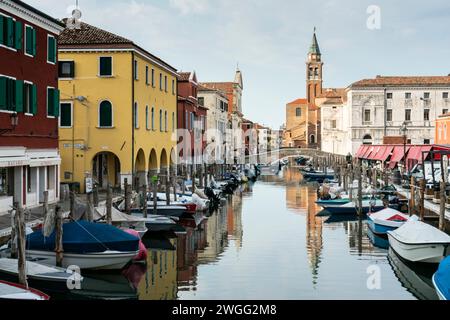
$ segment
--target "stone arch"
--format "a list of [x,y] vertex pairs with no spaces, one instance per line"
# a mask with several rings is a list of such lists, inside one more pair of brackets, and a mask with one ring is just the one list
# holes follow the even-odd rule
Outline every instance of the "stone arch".
[[144,149],[139,149],[136,155],[135,164],[134,171],[135,169],[135,178],[139,180],[139,185],[144,185],[146,182],[146,172],[147,174],[146,167],[146,161],[145,154],[143,150]]
[[116,187],[116,188],[121,186],[121,165],[119,157],[115,154],[111,152],[99,152],[93,156],[91,163],[92,173],[92,177],[94,180],[94,182],[98,184],[99,188],[106,189],[109,183],[112,187]]
[[163,148],[161,152],[160,159],[160,169],[162,173],[165,170],[167,170],[169,164],[168,159],[167,153],[165,149]]
[[365,134],[363,137],[363,144],[366,145],[371,145],[372,143],[372,136],[369,134]]
[[152,149],[150,153],[149,160],[149,166],[148,164],[149,171],[156,171],[158,168],[158,159],[157,154],[155,150],[156,149]]

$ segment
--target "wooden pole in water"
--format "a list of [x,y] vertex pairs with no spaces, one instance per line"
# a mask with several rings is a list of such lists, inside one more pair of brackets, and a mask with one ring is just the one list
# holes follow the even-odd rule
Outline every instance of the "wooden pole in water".
[[147,190],[147,186],[145,183],[142,187],[142,207],[143,217],[146,218],[147,218],[148,203]]
[[18,204],[19,206],[18,202],[14,202],[13,209],[10,211],[11,215],[11,249],[10,247],[11,253],[11,258],[16,259],[17,257],[17,242],[16,238],[17,234],[16,223],[16,219]]
[[425,179],[421,179],[420,182],[420,220],[422,221],[424,220],[425,208],[424,203],[425,205],[425,193],[426,183]]
[[107,224],[111,225],[112,223],[112,188],[109,182],[108,182],[107,186],[106,205],[106,218]]
[[89,222],[93,222],[94,218],[93,217],[93,208],[92,197],[92,193],[88,193],[87,196],[87,217]]
[[130,213],[130,205],[129,188],[128,180],[126,177],[124,180],[124,189],[125,207],[125,213],[128,214]]
[[48,192],[47,190],[43,192],[44,199],[43,206],[43,216],[45,222],[45,219],[48,213],[49,208],[48,205]]
[[17,209],[15,217],[16,219],[17,241],[18,255],[18,275],[19,283],[27,288],[28,288],[27,278],[26,273],[26,254],[25,225],[23,208],[19,206]]
[[166,200],[166,204],[169,206],[171,202],[170,195],[170,187],[168,171],[166,171],[165,180],[164,179],[165,184]]
[[358,176],[358,212],[359,216],[362,216],[363,212],[362,203],[362,172],[361,163],[359,163],[358,166],[358,172],[357,170]]
[[55,209],[56,219],[56,224],[55,228],[56,232],[55,239],[56,264],[56,266],[61,267],[62,267],[63,263],[63,232],[62,213],[61,209],[59,205],[57,205]]
[[70,212],[69,216],[72,217],[74,216],[75,197],[75,191],[70,191],[69,195],[70,199]]
[[177,181],[175,173],[174,172],[171,178],[171,181],[173,189],[174,200],[176,203],[177,199]]
[[201,165],[199,165],[199,188],[203,188],[204,179],[203,177],[204,173],[203,170],[203,166]]
[[441,231],[445,231],[445,211],[446,197],[446,193],[445,191],[446,185],[445,181],[441,181],[440,184],[440,207],[439,224],[439,228]]
[[93,188],[93,203],[94,207],[98,207],[99,203],[99,199],[98,186],[95,182]]
[[411,217],[414,213],[415,203],[415,181],[414,177],[411,177],[410,182],[410,199],[409,210],[409,214]]
[[157,215],[157,187],[158,179],[156,174],[152,179],[153,189],[153,214],[156,215]]

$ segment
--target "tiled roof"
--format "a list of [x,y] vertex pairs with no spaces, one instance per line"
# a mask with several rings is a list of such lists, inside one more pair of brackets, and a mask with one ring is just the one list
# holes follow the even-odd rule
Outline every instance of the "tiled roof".
[[178,80],[181,81],[189,81],[189,80],[191,76],[191,72],[178,72]]
[[[81,21],[81,29],[72,29],[66,28],[60,35],[58,41],[59,45],[71,45],[94,44],[133,44],[133,41],[107,31],[88,24]],[[66,19],[63,20],[65,23]]]
[[297,99],[287,104],[290,105],[306,104],[308,104],[308,103],[307,99],[302,98],[298,99]]
[[[67,50],[74,48],[108,48],[134,49],[144,55],[149,57],[161,65],[175,73],[176,69],[161,59],[157,57],[133,42],[133,41],[123,37],[83,22],[82,21],[80,29],[72,29],[66,28],[60,35],[58,39],[58,49]],[[65,18],[63,22],[68,21]]]
[[322,94],[318,95],[318,98],[341,98],[345,96],[346,95],[345,91],[347,90],[343,88],[327,88],[323,90]]
[[211,89],[220,90],[226,93],[231,92],[233,89],[234,82],[209,82],[207,83],[201,83],[202,86]]
[[416,86],[439,85],[445,85],[450,86],[450,76],[387,76],[378,76],[373,79],[364,79],[359,81],[352,84],[351,87],[368,87],[391,86]]

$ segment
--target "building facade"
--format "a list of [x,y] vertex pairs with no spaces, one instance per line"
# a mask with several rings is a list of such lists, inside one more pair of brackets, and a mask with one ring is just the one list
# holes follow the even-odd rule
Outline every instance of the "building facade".
[[439,145],[443,145],[450,146],[450,115],[441,115],[436,119],[435,134],[435,144]]
[[182,152],[183,160],[187,163],[192,163],[201,164],[203,160],[203,153],[207,142],[204,139],[204,134],[206,130],[207,118],[207,109],[198,102],[198,88],[199,86],[195,72],[180,72],[178,78],[178,116],[177,127],[179,130],[179,137],[183,129],[185,134],[189,134],[189,140],[184,140],[184,135],[183,136],[183,140],[178,146],[182,146],[181,154]]
[[38,206],[44,199],[44,192],[48,191],[48,199],[51,204],[59,200],[59,170],[61,161],[58,151],[58,123],[59,101],[57,58],[57,39],[64,26],[61,22],[20,1],[12,0],[0,1],[0,195],[0,214],[9,211],[15,202],[26,209]]
[[308,103],[306,99],[297,99],[291,102],[286,105],[286,126],[283,145],[285,147],[303,148],[307,148],[308,144],[307,139],[307,131],[308,107]]
[[208,88],[200,85],[198,89],[198,100],[199,104],[206,108],[207,112],[206,119],[207,119],[206,132],[206,145],[207,153],[211,155],[211,162],[217,163],[219,164],[224,163],[225,155],[225,148],[224,144],[228,120],[228,114],[229,102],[226,94],[220,90]]
[[348,151],[355,154],[361,144],[382,144],[386,137],[402,136],[404,134],[401,130],[402,125],[405,124],[408,143],[413,144],[433,144],[435,140],[435,123],[439,116],[447,113],[450,108],[450,76],[412,77],[387,77],[379,76],[373,79],[365,79],[352,84],[348,89],[348,95],[347,110],[350,121],[349,127],[351,134],[348,144]]
[[177,114],[177,76],[176,69],[131,41],[127,39],[82,22],[79,29],[65,29],[60,37],[60,67],[59,82],[61,90],[60,150],[63,161],[61,172],[61,180],[65,183],[79,183],[81,192],[85,192],[85,180],[91,178],[103,189],[109,184],[120,189],[126,179],[131,183],[148,184],[148,174],[167,169],[173,161],[176,143]]

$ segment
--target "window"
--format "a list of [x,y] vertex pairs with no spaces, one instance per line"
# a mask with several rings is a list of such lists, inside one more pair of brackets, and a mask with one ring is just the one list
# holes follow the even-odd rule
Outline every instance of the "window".
[[0,110],[11,111],[19,113],[23,112],[35,115],[37,111],[37,93],[36,86],[28,82],[26,83],[22,80],[18,80],[11,78],[4,77],[0,77]]
[[137,60],[134,60],[133,68],[133,72],[134,80],[138,80],[138,64]]
[[175,80],[172,80],[172,94],[175,95]]
[[204,97],[198,97],[198,103],[200,106],[204,106]]
[[150,130],[149,115],[149,108],[150,107],[146,106],[145,113],[145,118],[146,130]]
[[50,35],[48,35],[47,40],[47,62],[53,64],[57,63],[56,62],[57,52],[57,46],[56,39],[54,36]]
[[0,197],[3,196],[13,196],[14,188],[13,189],[14,183],[13,185],[14,179],[14,168],[0,167]]
[[430,143],[430,139],[424,139],[424,143],[425,145],[429,145]]
[[26,25],[25,30],[25,54],[34,57],[36,54],[36,31],[33,27]]
[[133,114],[134,116],[133,123],[134,121],[134,127],[135,129],[139,129],[139,125],[138,110],[138,104],[136,101],[134,104]]
[[155,86],[155,71],[152,67],[151,74],[151,84],[154,89]]
[[411,111],[410,109],[406,109],[405,112],[405,121],[411,121]]
[[72,127],[72,103],[71,103],[64,102],[60,104],[60,127],[64,128],[68,128]]
[[185,129],[189,130],[189,122],[188,113],[189,112],[185,111]]
[[172,132],[176,131],[175,130],[175,114],[176,113],[172,112]]
[[448,113],[448,109],[443,109],[442,114],[447,114]]
[[315,135],[311,135],[310,138],[310,144],[315,144]]
[[387,99],[393,99],[393,93],[387,93]]
[[413,98],[412,97],[411,93],[405,93],[405,99],[409,100],[409,99]]
[[337,121],[335,120],[331,120],[331,127],[332,129],[336,129],[337,127]]
[[58,64],[58,74],[59,78],[74,78],[74,61],[59,61]]
[[428,109],[424,109],[424,121],[429,121],[430,119],[430,110]]
[[58,117],[59,115],[59,105],[60,107],[59,98],[59,90],[54,88],[47,88],[47,116],[50,117]]
[[165,132],[168,132],[168,115],[167,111],[165,111],[164,118]]
[[296,117],[301,117],[301,108],[296,108]]
[[30,114],[35,115],[36,113],[37,102],[36,97],[36,86],[29,82],[25,82],[23,86],[23,112],[26,114]]
[[159,122],[160,132],[164,131],[163,130],[163,123],[162,114],[162,110],[160,110],[159,115]]
[[155,128],[155,111],[154,107],[152,107],[151,114],[151,128],[154,132]]
[[443,92],[443,99],[448,99],[449,97],[449,93],[447,92]]
[[102,128],[111,128],[113,125],[113,113],[112,106],[111,102],[107,101],[103,101],[100,103],[99,110],[99,127]]
[[390,122],[393,121],[392,118],[393,112],[392,114],[392,109],[388,109],[387,112],[386,117],[386,121]]
[[149,68],[150,67],[146,66],[145,71],[145,77],[146,85],[149,85]]
[[369,122],[371,121],[370,118],[371,115],[370,110],[364,110],[364,122]]
[[112,64],[112,57],[100,57],[99,60],[99,76],[102,77],[110,77],[113,75]]
[[195,114],[191,112],[190,115],[190,126],[191,130],[193,130],[195,126]]
[[159,75],[160,89],[162,92],[163,88],[163,76],[161,72]]
[[168,80],[167,76],[164,76],[164,88],[165,92],[168,92]]
[[425,92],[424,95],[424,99],[430,99],[430,93],[429,92]]
[[22,50],[23,34],[23,26],[22,22],[14,20],[13,18],[2,15],[0,15],[0,45],[2,45],[13,49]]

